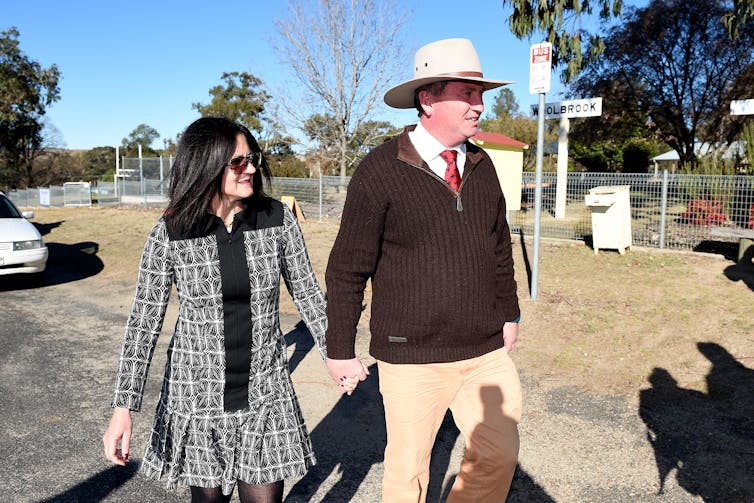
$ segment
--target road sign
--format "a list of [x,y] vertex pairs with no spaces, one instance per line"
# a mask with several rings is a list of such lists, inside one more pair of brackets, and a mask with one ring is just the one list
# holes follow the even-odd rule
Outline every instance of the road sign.
[[530,52],[530,93],[535,94],[550,92],[552,59],[552,45],[548,41],[543,43],[532,45]]
[[[602,97],[559,102],[547,103],[545,106],[545,119],[565,117],[566,118],[600,116],[602,113]],[[539,109],[538,105],[531,105],[532,113],[534,117],[538,116]]]
[[730,110],[731,115],[750,115],[754,114],[754,99],[749,99],[745,100],[741,100],[731,101],[730,107],[731,111]]

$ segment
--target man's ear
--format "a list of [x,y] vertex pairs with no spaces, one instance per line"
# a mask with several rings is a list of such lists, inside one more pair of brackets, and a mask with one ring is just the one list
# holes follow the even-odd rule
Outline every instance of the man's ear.
[[431,117],[433,110],[432,102],[433,102],[431,94],[427,90],[423,90],[419,92],[419,101],[424,113],[427,117]]

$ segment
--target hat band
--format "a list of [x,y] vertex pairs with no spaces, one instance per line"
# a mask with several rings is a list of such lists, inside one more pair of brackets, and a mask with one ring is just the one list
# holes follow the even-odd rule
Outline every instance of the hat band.
[[481,72],[469,71],[464,71],[462,72],[454,72],[441,74],[438,76],[449,76],[466,77],[470,77],[483,78],[483,73]]

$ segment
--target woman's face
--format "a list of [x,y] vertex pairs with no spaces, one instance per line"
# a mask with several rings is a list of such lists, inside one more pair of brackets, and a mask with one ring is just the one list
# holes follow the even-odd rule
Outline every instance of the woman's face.
[[256,168],[249,159],[252,153],[245,136],[239,133],[236,138],[236,147],[234,152],[224,169],[221,185],[222,197],[233,202],[250,197],[253,193],[253,178]]

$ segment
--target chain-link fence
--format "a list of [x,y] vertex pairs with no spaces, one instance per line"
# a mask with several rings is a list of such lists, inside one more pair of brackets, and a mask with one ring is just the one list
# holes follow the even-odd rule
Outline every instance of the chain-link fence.
[[[542,210],[540,220],[540,235],[546,237],[581,240],[591,238],[591,209],[585,205],[585,197],[594,187],[626,185],[630,186],[632,236],[634,245],[676,249],[701,249],[714,246],[711,242],[733,242],[743,235],[754,235],[754,176],[734,176],[679,174],[670,175],[666,172],[659,175],[641,174],[569,173],[567,179],[565,218],[555,218],[555,198],[557,178],[555,173],[544,173],[542,187]],[[527,172],[523,174],[522,210],[510,212],[509,219],[512,231],[532,236],[534,227],[534,173]]]
[[[541,237],[590,241],[592,232],[591,211],[585,203],[585,197],[594,187],[630,185],[632,241],[634,245],[684,250],[707,250],[723,243],[735,243],[742,237],[754,237],[754,176],[738,176],[678,174],[671,175],[666,172],[658,175],[646,174],[568,173],[565,212],[562,218],[555,218],[557,177],[555,173],[544,173],[542,181],[542,209],[539,228]],[[340,219],[350,177],[334,177],[316,178],[274,178],[270,193],[274,197],[293,196],[307,219]],[[167,203],[167,184],[160,179],[141,179],[100,182],[90,186],[92,204],[165,207]],[[512,233],[532,237],[534,230],[534,173],[524,172],[522,182],[521,209],[508,213]],[[47,191],[49,206],[62,206],[67,202],[63,186],[13,191],[8,195],[20,207],[40,206],[40,191]],[[159,170],[159,163],[149,168]]]

